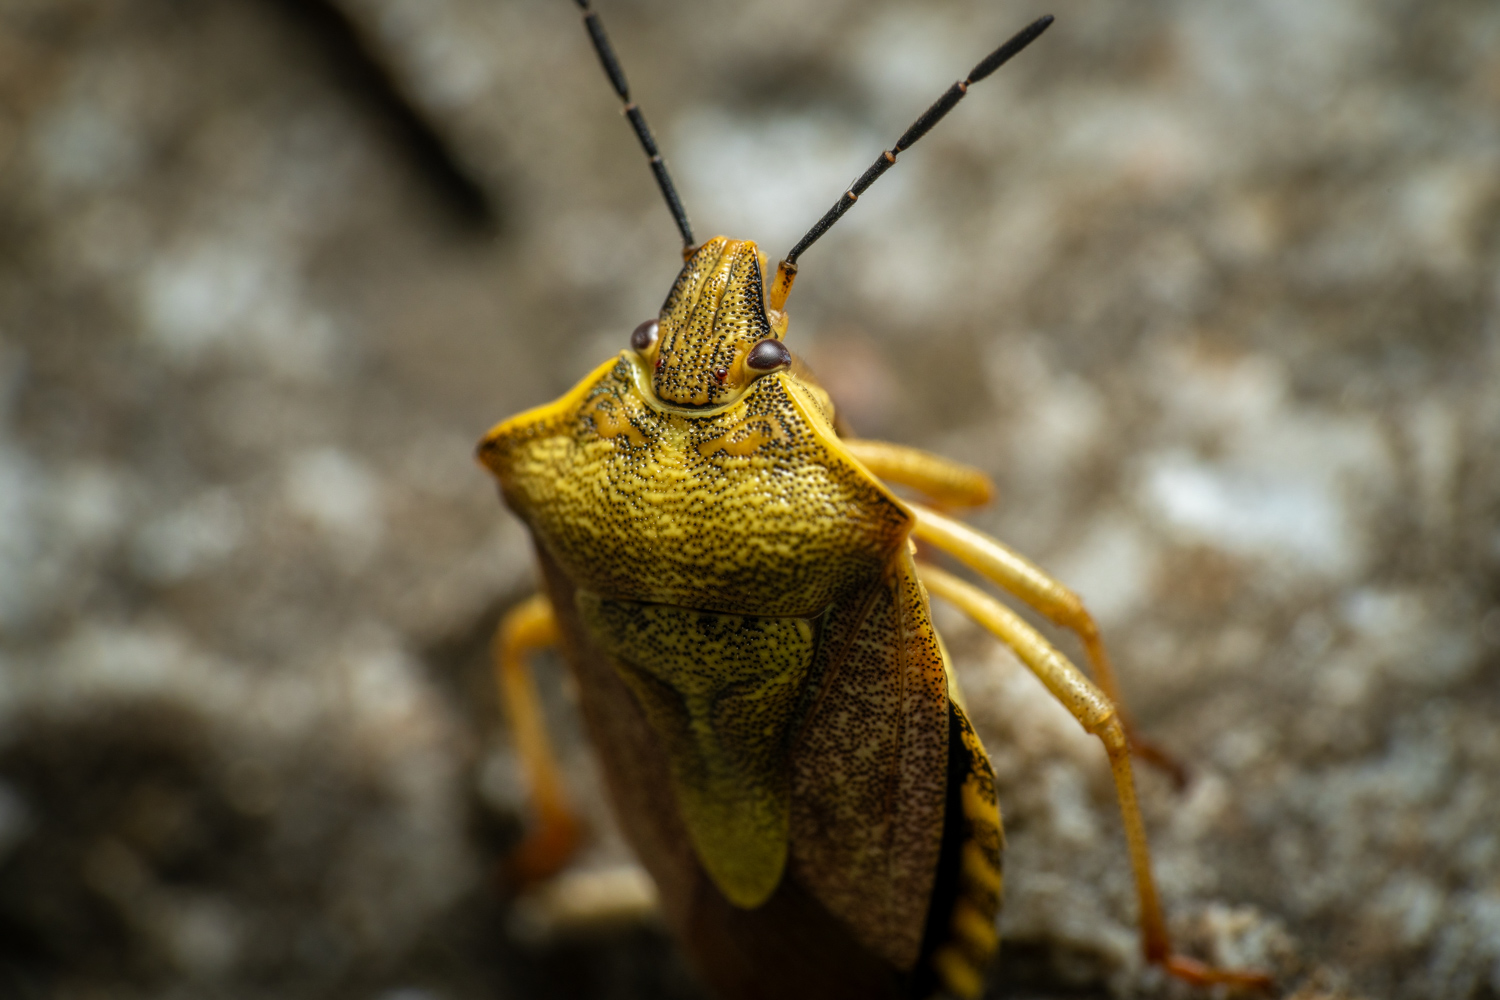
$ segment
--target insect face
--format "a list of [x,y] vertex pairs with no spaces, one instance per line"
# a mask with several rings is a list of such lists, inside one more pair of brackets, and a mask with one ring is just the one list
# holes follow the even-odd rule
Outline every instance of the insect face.
[[767,313],[763,278],[764,260],[754,242],[715,237],[704,244],[688,258],[662,308],[656,338],[640,337],[650,342],[645,349],[631,344],[653,368],[652,387],[659,400],[671,406],[714,407],[733,401],[758,377],[786,365],[775,359],[789,358]]

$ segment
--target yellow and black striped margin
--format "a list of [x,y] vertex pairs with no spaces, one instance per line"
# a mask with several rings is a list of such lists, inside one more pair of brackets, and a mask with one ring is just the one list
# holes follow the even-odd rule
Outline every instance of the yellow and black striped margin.
[[955,704],[951,707],[969,766],[957,790],[961,812],[962,835],[956,896],[948,923],[946,940],[934,950],[929,960],[940,984],[953,995],[964,1000],[980,996],[986,973],[999,945],[997,922],[1003,888],[1001,853],[1004,843],[993,773],[981,743],[961,709]]

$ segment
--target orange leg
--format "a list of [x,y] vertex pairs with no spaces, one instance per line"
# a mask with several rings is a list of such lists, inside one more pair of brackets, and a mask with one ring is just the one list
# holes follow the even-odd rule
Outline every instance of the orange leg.
[[986,505],[993,499],[995,490],[992,481],[979,470],[928,452],[886,442],[852,438],[840,441],[850,452],[878,478],[913,488],[945,507],[972,507]]
[[1059,626],[1075,632],[1083,643],[1094,677],[1113,705],[1134,754],[1169,773],[1179,788],[1186,784],[1186,769],[1164,751],[1139,737],[1126,709],[1118,681],[1093,618],[1077,595],[1024,557],[995,540],[961,522],[917,504],[909,504],[918,519],[913,533],[917,538],[947,552],[1021,600]]
[[527,653],[558,644],[560,633],[550,604],[544,595],[536,595],[509,610],[499,625],[491,648],[502,704],[527,777],[537,822],[507,864],[508,874],[522,886],[547,877],[563,867],[581,840],[582,824],[568,806],[557,762],[546,732],[545,721],[535,684],[526,664]]
[[[959,558],[1060,626],[1074,631],[1083,642],[1093,674],[1117,707],[1134,754],[1167,772],[1179,788],[1186,784],[1186,769],[1163,750],[1139,736],[1128,714],[1114,670],[1095,623],[1078,596],[1019,554],[967,526],[920,505],[911,504],[918,517],[916,537]],[[841,443],[879,478],[913,488],[945,508],[979,506],[992,500],[995,490],[989,478],[976,469],[921,450],[879,441],[848,439]]]
[[1074,665],[1010,609],[972,585],[931,565],[919,566],[919,577],[930,592],[948,601],[1007,645],[1089,732],[1102,740],[1110,763],[1136,883],[1144,958],[1180,978],[1201,985],[1218,983],[1266,989],[1273,984],[1266,974],[1249,971],[1218,969],[1173,952],[1153,877],[1148,845],[1134,785],[1128,741],[1118,711],[1107,696]]

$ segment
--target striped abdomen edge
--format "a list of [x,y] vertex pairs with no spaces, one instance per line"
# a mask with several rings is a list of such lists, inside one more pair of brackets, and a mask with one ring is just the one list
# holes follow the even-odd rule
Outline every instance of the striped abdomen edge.
[[950,769],[948,821],[957,827],[945,837],[945,851],[951,844],[958,857],[944,866],[956,881],[941,895],[951,900],[945,927],[939,911],[930,915],[933,947],[928,963],[938,983],[954,996],[968,1000],[981,994],[986,973],[999,945],[997,922],[1003,887],[1001,855],[1004,842],[993,773],[985,751],[961,708],[951,702]]

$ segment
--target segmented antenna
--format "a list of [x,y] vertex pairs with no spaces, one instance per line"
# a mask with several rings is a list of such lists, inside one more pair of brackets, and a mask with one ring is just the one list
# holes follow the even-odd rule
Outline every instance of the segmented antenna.
[[629,120],[648,159],[654,175],[683,239],[685,253],[695,245],[688,218],[653,136],[640,110],[630,99],[628,82],[596,12],[591,9],[589,0],[574,0],[583,12],[583,21],[606,74],[624,106],[623,111]]
[[[939,122],[966,94],[969,86],[987,77],[1041,35],[1055,21],[1052,15],[1045,15],[1007,41],[975,66],[965,80],[955,83],[902,134],[893,148],[885,152],[855,182],[851,187],[793,248],[783,263],[786,269],[795,275],[797,258],[841,218],[867,188],[896,162],[897,155],[912,146]],[[790,280],[785,283],[789,291]]]

